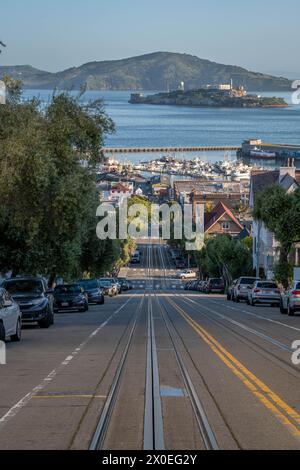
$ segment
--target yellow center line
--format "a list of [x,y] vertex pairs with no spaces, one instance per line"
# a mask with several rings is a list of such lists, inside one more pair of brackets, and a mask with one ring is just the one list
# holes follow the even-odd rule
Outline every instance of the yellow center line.
[[229,352],[212,336],[179,306],[168,298],[167,300],[179,313],[187,322],[192,327],[211,349],[221,360],[244,384],[261,402],[266,407],[287,427],[296,437],[300,437],[300,429],[292,423],[277,407],[281,408],[283,411],[299,425],[300,425],[300,415],[286,403],[263,382],[258,378],[240,362]]

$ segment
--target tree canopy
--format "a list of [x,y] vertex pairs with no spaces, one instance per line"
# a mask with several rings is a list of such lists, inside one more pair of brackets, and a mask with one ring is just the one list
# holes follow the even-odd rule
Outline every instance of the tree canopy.
[[[6,78],[8,93],[8,100],[6,105],[0,107],[0,271],[12,270],[14,274],[21,273],[37,273],[54,277],[58,274],[70,278],[87,268],[99,272],[103,269],[109,269],[108,257],[102,257],[108,245],[96,238],[96,209],[99,203],[95,178],[95,167],[103,158],[101,151],[106,133],[114,131],[113,123],[106,115],[102,105],[99,101],[82,106],[78,98],[66,93],[54,93],[46,108],[36,99],[24,102],[20,100],[20,84]],[[93,255],[93,262],[88,263],[88,253]],[[111,255],[111,266],[116,261]],[[111,252],[116,255],[115,247]]]
[[288,278],[291,273],[291,268],[289,265],[289,257],[295,244],[300,242],[300,188],[293,192],[287,193],[280,185],[271,185],[259,194],[256,200],[253,214],[256,219],[264,223],[267,229],[274,234],[275,238],[280,246],[280,257],[279,262],[275,269],[279,281],[286,285],[288,284]]

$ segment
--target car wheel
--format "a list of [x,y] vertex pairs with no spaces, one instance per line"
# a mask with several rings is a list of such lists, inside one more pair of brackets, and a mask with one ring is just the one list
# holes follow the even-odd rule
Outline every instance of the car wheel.
[[5,328],[2,322],[0,324],[0,341],[3,341],[4,342],[6,338]]
[[249,297],[246,302],[248,306],[249,304],[250,306],[250,302]]
[[295,312],[293,308],[289,305],[288,308],[288,316],[294,316]]
[[21,321],[19,317],[17,323],[16,328],[16,332],[15,334],[11,336],[11,341],[14,342],[20,342],[21,340],[22,333],[21,332],[22,327],[21,325]]
[[240,303],[240,299],[237,297],[235,297],[235,301],[236,303]]
[[287,309],[285,309],[282,302],[280,304],[280,313],[284,315],[288,314],[287,313]]
[[52,320],[50,312],[48,310],[47,317],[40,321],[38,323],[40,327],[40,328],[44,329],[48,329],[52,324]]

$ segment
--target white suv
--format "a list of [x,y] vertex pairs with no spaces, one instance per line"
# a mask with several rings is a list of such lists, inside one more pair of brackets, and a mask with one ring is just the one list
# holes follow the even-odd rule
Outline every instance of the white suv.
[[289,289],[282,294],[280,307],[281,313],[286,314],[286,313],[290,316],[294,316],[294,315],[296,311],[300,311],[300,281],[294,281],[294,282],[291,289]]
[[4,341],[9,338],[14,342],[19,342],[21,339],[21,313],[18,304],[13,300],[8,292],[4,289],[0,287],[0,340]]

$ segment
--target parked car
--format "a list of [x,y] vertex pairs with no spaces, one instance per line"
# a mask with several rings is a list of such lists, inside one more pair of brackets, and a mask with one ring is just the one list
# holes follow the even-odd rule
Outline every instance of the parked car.
[[127,283],[129,287],[129,290],[132,290],[133,289],[133,285],[131,281],[127,279]]
[[126,291],[130,290],[129,284],[127,280],[125,279],[127,278],[118,278],[118,282],[120,283],[122,291]]
[[248,295],[247,304],[253,306],[257,304],[268,304],[276,306],[280,305],[281,298],[281,294],[280,290],[278,286],[275,282],[265,281],[255,281],[251,289],[251,286],[248,291]]
[[88,299],[85,293],[83,288],[78,284],[71,284],[69,285],[61,285],[57,286],[54,290],[54,312],[56,313],[60,311],[68,310],[72,310],[74,309],[80,312],[86,312],[89,308]]
[[190,286],[192,283],[192,281],[189,281],[185,283],[184,288],[185,290],[189,290]]
[[224,293],[225,287],[225,285],[223,279],[219,278],[212,278],[210,279],[209,279],[205,287],[205,291],[207,294],[212,293]]
[[177,269],[182,269],[186,268],[186,264],[185,260],[181,258],[177,258],[175,261],[176,270]]
[[103,305],[105,302],[103,291],[98,280],[97,279],[93,279],[91,280],[81,280],[77,281],[77,284],[81,287],[82,287],[84,291],[87,295],[88,302],[100,305]]
[[122,291],[122,285],[118,279],[116,278],[112,278],[112,281],[114,285],[115,283],[117,290],[117,294],[120,294]]
[[105,282],[108,286],[108,283],[111,287],[110,294],[108,294],[112,297],[118,295],[118,287],[113,278],[101,278],[100,281],[101,283]]
[[41,328],[49,328],[54,322],[54,316],[53,303],[54,305],[53,290],[48,289],[46,281],[44,279],[37,277],[19,277],[21,278],[10,279],[3,282],[2,287],[8,291],[12,297],[18,304],[22,313],[22,323],[27,322],[37,322]]
[[237,281],[236,285],[234,287],[232,296],[234,301],[238,303],[242,300],[247,301],[248,297],[248,291],[251,286],[257,281],[260,281],[260,279],[255,277],[240,277]]
[[229,286],[227,294],[227,300],[232,302],[233,298],[234,289],[238,281],[238,279],[237,279],[235,280],[234,280],[230,286]]
[[6,290],[0,287],[0,341],[4,341],[9,338],[14,342],[19,342],[21,339],[21,324],[22,314],[18,305]]
[[183,280],[187,279],[194,278],[196,277],[196,273],[194,271],[190,270],[186,270],[178,274],[178,278],[179,278]]
[[140,264],[141,260],[140,252],[138,251],[137,251],[132,255],[131,259],[131,263],[134,264]]
[[177,249],[171,249],[170,252],[171,257],[174,262],[177,258],[182,258],[182,254],[181,250]]
[[204,289],[207,283],[206,281],[201,280],[199,281],[198,281],[196,289],[199,292],[204,292]]
[[112,297],[116,295],[116,290],[112,283],[111,279],[99,279],[99,283],[104,295],[107,296]]
[[300,311],[300,281],[294,281],[293,284],[290,289],[289,289],[284,292],[283,293],[281,297],[280,308],[281,313],[286,314],[286,313],[290,316],[294,316],[294,315],[296,311]]

